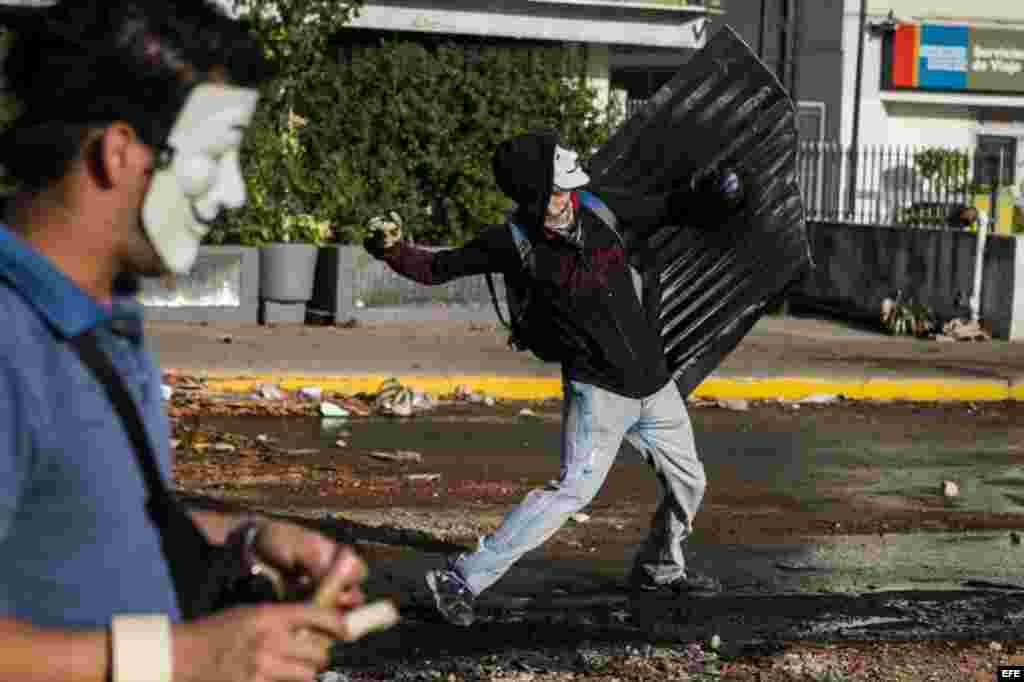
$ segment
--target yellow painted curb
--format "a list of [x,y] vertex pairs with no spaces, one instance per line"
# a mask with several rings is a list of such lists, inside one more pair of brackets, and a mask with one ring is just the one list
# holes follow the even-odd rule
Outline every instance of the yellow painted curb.
[[697,387],[694,392],[696,397],[716,399],[746,399],[751,400],[768,399],[799,400],[818,395],[839,395],[852,400],[895,400],[924,402],[945,401],[1002,401],[1012,399],[1024,399],[1024,390],[1018,390],[1018,398],[1012,398],[1009,384],[1005,382],[920,379],[870,379],[861,381],[845,380],[826,380],[798,377],[785,377],[757,379],[722,379],[710,377]]
[[1009,399],[1016,401],[1024,401],[1024,382],[1015,384],[1010,386],[1010,395]]
[[510,400],[542,400],[562,397],[562,386],[560,377],[472,375],[394,375],[376,374],[341,376],[293,375],[266,374],[242,377],[220,377],[207,375],[207,385],[214,391],[238,393],[250,392],[260,383],[275,384],[286,390],[294,390],[308,386],[316,386],[327,392],[336,392],[348,395],[360,393],[372,394],[377,392],[382,383],[392,378],[417,391],[438,395],[452,394],[460,384],[472,391],[479,391],[498,398]]
[[[842,396],[850,400],[957,401],[989,401],[1024,400],[1024,384],[1011,387],[1008,382],[917,379],[831,380],[801,377],[731,378],[709,377],[695,389],[694,396],[702,399],[800,400],[818,396]],[[206,375],[207,384],[213,391],[233,393],[249,393],[260,383],[275,384],[286,390],[294,390],[307,386],[316,386],[325,391],[350,395],[358,393],[375,394],[383,382],[392,378],[415,390],[436,395],[452,394],[459,385],[502,399],[513,400],[543,400],[562,397],[561,377],[481,375],[399,375],[376,374],[333,376],[335,375],[267,374],[245,376]]]
[[712,376],[697,386],[693,393],[695,397],[706,399],[734,399],[757,400],[779,399],[784,400],[798,400],[817,395],[837,395],[852,396],[861,392],[862,382],[832,381],[809,378],[791,378],[783,377],[761,378],[717,378]]

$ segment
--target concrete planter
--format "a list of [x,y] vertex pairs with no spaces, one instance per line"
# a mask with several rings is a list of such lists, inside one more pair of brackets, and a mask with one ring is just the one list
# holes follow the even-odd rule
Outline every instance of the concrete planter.
[[261,299],[282,303],[306,303],[312,296],[314,275],[318,250],[314,244],[281,244],[271,244],[260,247],[260,295]]
[[145,307],[147,319],[167,321],[211,321],[256,322],[258,318],[259,298],[259,254],[256,248],[236,246],[202,246],[193,270],[188,275],[144,280],[140,300]]
[[[359,245],[333,245],[321,247],[317,265],[313,297],[308,306],[310,322],[341,323],[354,318],[361,321],[424,320],[440,319],[491,322],[496,321],[485,278],[481,276],[463,278],[438,286],[425,286],[398,275],[386,264],[373,258]],[[499,276],[497,284],[501,296],[502,280]]]
[[260,322],[265,323],[304,323],[306,316],[306,305],[312,296],[314,275],[319,247],[311,244],[295,244],[279,243],[260,246]]
[[349,246],[330,245],[319,248],[315,271],[312,297],[307,307],[307,316],[326,323],[342,322],[353,318],[355,310],[354,281],[352,274],[356,265],[356,258],[360,253],[359,249]]

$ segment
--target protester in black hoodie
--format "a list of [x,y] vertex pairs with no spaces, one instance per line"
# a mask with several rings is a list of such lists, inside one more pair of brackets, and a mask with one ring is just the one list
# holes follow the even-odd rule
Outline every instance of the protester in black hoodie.
[[[719,590],[717,580],[687,570],[682,548],[705,490],[705,471],[697,455],[686,405],[668,370],[660,335],[644,312],[629,264],[629,247],[622,234],[641,234],[681,219],[698,200],[720,211],[734,210],[742,190],[734,173],[717,174],[707,193],[690,188],[658,197],[619,196],[604,190],[599,197],[581,189],[590,181],[572,151],[561,148],[557,132],[543,129],[515,137],[499,145],[492,162],[497,184],[518,206],[509,223],[490,226],[463,247],[433,252],[401,240],[401,220],[396,214],[371,220],[366,249],[400,274],[426,285],[438,285],[456,278],[492,272],[503,273],[508,286],[530,291],[530,317],[545,320],[545,352],[563,364],[564,399],[560,479],[530,493],[493,534],[481,538],[477,551],[454,558],[447,568],[428,572],[426,579],[442,615],[452,623],[467,626],[474,622],[473,599],[500,578],[525,553],[539,546],[597,495],[625,438],[643,454],[658,476],[660,500],[649,535],[634,564],[631,581],[637,589],[669,589],[676,592]],[[528,253],[521,253],[515,233],[528,239]]]

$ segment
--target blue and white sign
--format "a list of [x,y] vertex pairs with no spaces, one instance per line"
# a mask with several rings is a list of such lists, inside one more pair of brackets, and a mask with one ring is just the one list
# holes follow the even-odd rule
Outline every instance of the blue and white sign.
[[969,58],[969,30],[967,26],[947,26],[927,24],[921,27],[919,55],[919,87],[927,89],[958,90],[966,89],[968,84]]

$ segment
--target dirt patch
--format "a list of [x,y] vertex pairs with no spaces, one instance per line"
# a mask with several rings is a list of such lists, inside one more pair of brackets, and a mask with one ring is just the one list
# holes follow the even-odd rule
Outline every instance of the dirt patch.
[[[517,682],[723,680],[782,682],[837,680],[992,680],[996,666],[1024,653],[1018,641],[818,642],[799,641],[725,642],[717,653],[703,637],[689,637],[674,644],[653,644],[621,637],[615,608],[607,609],[586,635],[602,634],[602,641],[565,639],[573,631],[555,620],[540,629],[516,628],[514,611],[475,630],[479,642],[445,654],[447,642],[465,640],[465,633],[427,620],[416,608],[394,640],[394,655],[380,655],[379,648],[339,647],[327,682],[418,680]],[[501,466],[489,467],[480,459],[459,459],[436,480],[409,479],[410,474],[433,472],[441,457],[428,449],[423,465],[398,465],[365,458],[357,441],[364,430],[375,438],[386,432],[424,427],[423,418],[372,423],[355,419],[324,442],[287,442],[287,434],[240,433],[211,427],[204,405],[185,406],[173,424],[177,444],[176,481],[181,491],[318,521],[328,519],[380,530],[381,542],[411,546],[441,543],[429,551],[446,552],[494,529],[526,490],[544,481],[542,474],[518,469],[527,451],[516,442],[493,454]],[[796,539],[802,536],[884,534],[928,530],[1024,528],[1021,515],[971,511],[949,505],[936,491],[882,497],[864,492],[886,478],[885,461],[840,458],[839,478],[817,477],[813,495],[768,483],[796,478],[781,455],[757,471],[726,458],[728,446],[712,442],[707,448],[710,486],[695,534],[707,541],[727,543]],[[852,431],[870,432],[885,447],[910,453],[924,433],[941,442],[952,467],[958,448],[966,461],[997,457],[1009,464],[1024,462],[1024,407],[1017,404],[937,405],[843,403],[825,406],[760,404],[745,412],[695,405],[691,415],[699,432],[728,439],[747,433],[751,448],[763,442],[764,457],[777,456],[771,449],[797,434],[818,434],[819,451],[803,455],[821,460],[821,472],[831,471],[830,452],[846,456]],[[570,524],[548,543],[553,556],[585,559],[595,548],[639,542],[654,507],[654,487],[640,466],[635,480],[627,470],[616,474],[589,509],[586,524]],[[558,406],[505,405],[494,408],[460,405],[432,412],[428,419],[443,431],[438,442],[454,446],[450,431],[494,428],[530,431],[531,449],[557,433]],[[299,415],[309,421],[313,406],[254,405],[244,400],[239,410],[252,417]],[[935,454],[907,455],[907,467],[929,466]],[[997,475],[991,482],[1019,492],[1018,479]],[[536,408],[539,417],[517,422],[521,407]],[[219,403],[215,413],[233,417],[235,408]],[[543,456],[545,472],[553,468],[554,451]],[[352,440],[348,448],[336,447],[334,440]],[[1015,624],[1002,628],[1012,638]]]
[[[697,523],[696,536],[710,542],[745,542],[828,534],[900,533],[915,530],[963,530],[1014,529],[1024,526],[1021,513],[970,509],[943,499],[937,480],[929,488],[881,493],[870,488],[889,476],[893,457],[906,458],[899,468],[932,466],[936,455],[930,450],[912,454],[924,430],[942,445],[952,477],[959,475],[958,466],[992,456],[1007,464],[1024,463],[1024,407],[1016,403],[946,405],[893,403],[885,405],[850,402],[826,406],[759,404],[746,413],[711,407],[693,407],[691,415],[702,441],[710,484]],[[464,543],[489,530],[527,492],[557,473],[557,407],[536,407],[536,418],[519,419],[520,404],[497,406],[451,405],[418,418],[370,421],[354,419],[324,442],[316,438],[317,420],[307,422],[314,436],[289,444],[281,441],[287,434],[234,433],[205,426],[212,419],[203,412],[174,420],[176,480],[183,490],[269,509],[285,509],[300,513],[320,508],[374,525],[411,523],[414,529]],[[622,465],[591,506],[592,523],[570,529],[568,540],[593,545],[623,532],[630,538],[643,532],[656,502],[653,479],[643,465]],[[422,464],[396,465],[366,456],[380,437],[408,432],[412,448],[420,438],[430,454]],[[757,453],[729,458],[717,453],[742,435]],[[255,401],[245,404],[245,415],[278,416],[284,408]],[[862,457],[852,445],[854,432],[870,434],[864,448],[877,447],[888,460],[870,452]],[[471,454],[440,458],[433,443],[458,445]],[[518,438],[502,435],[528,433],[535,464],[529,464]],[[1021,486],[1009,479],[1001,481],[1010,502]],[[222,402],[213,414],[232,413]],[[307,416],[312,406],[290,407]]]
[[778,656],[744,658],[725,664],[721,679],[757,682],[790,682],[808,680],[867,681],[948,682],[990,682],[995,679],[996,667],[1018,659],[1019,643],[969,643],[947,642],[887,643],[871,642],[839,645],[796,643],[790,645],[787,652]]

